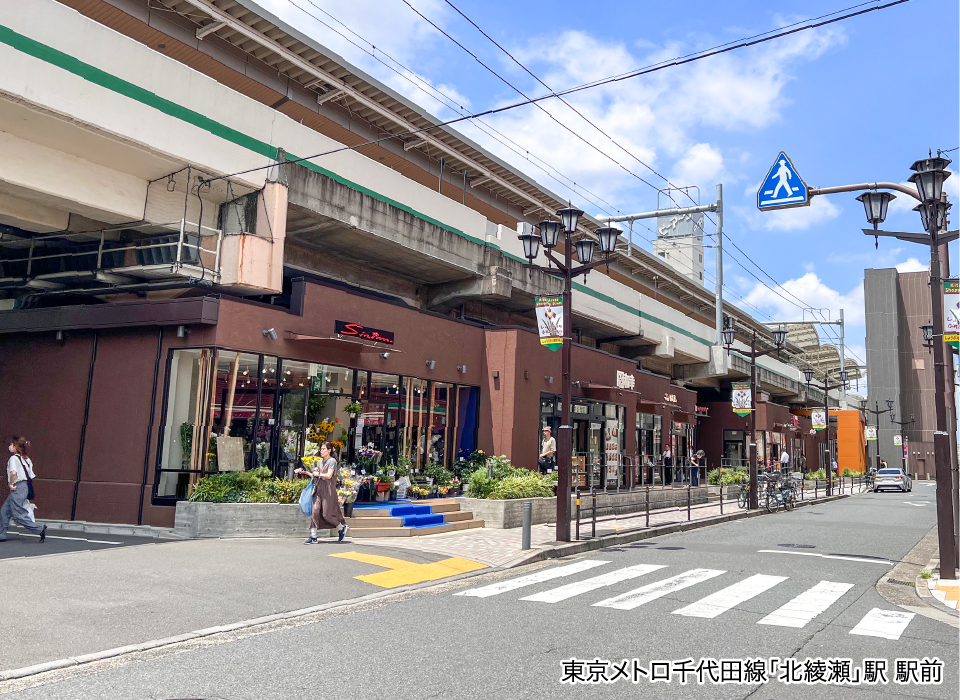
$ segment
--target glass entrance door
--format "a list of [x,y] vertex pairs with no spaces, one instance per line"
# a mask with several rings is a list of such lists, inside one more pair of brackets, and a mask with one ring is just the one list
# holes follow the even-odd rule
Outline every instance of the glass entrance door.
[[279,393],[279,405],[278,409],[279,423],[276,431],[278,442],[278,449],[274,452],[277,456],[277,462],[274,469],[275,474],[292,478],[293,472],[299,466],[303,451],[305,428],[305,408],[307,404],[307,389],[300,389],[288,390],[281,389]]

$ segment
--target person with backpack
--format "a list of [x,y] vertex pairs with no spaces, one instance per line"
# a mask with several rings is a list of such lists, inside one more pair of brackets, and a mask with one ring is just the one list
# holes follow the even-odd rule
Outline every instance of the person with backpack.
[[24,528],[40,536],[39,540],[42,544],[45,540],[47,525],[40,526],[31,518],[26,506],[28,500],[33,498],[33,480],[35,476],[32,462],[27,455],[30,443],[25,437],[14,436],[9,446],[11,454],[7,467],[7,476],[10,493],[0,509],[0,542],[6,542],[9,523],[11,519]]

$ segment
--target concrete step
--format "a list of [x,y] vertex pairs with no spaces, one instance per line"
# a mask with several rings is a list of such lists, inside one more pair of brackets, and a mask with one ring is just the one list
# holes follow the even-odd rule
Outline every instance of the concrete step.
[[349,517],[345,519],[348,526],[352,528],[391,527],[402,527],[402,518],[397,518],[384,516],[356,517],[356,510],[354,517]]
[[472,512],[459,510],[457,511],[447,512],[443,513],[445,522],[457,522],[467,520],[472,520],[473,516]]
[[388,537],[401,537],[422,536],[483,527],[483,520],[462,520],[424,528],[394,527],[356,527],[351,526],[347,536],[355,538]]

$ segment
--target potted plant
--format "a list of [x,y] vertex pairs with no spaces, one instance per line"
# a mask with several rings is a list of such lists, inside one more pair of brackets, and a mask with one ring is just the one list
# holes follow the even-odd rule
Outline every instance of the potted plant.
[[352,401],[345,406],[343,410],[346,413],[352,416],[356,416],[360,415],[363,411],[362,404],[357,401]]

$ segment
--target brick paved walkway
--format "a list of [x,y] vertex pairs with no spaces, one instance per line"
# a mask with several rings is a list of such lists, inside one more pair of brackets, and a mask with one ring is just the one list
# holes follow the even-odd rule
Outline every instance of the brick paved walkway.
[[[521,528],[502,529],[476,528],[462,531],[412,537],[364,538],[356,541],[365,545],[382,546],[431,552],[464,558],[492,566],[502,566],[521,556]],[[598,515],[597,536],[646,527],[646,517],[644,513],[613,516],[604,516],[601,511]],[[649,526],[654,527],[687,520],[686,506],[650,511]],[[536,550],[555,543],[555,523],[534,525],[531,529],[531,546]],[[711,503],[691,507],[691,520],[696,520],[721,514],[718,489],[711,487]],[[724,493],[723,514],[738,511],[735,489]],[[816,490],[812,487],[804,487],[804,500],[811,500],[815,494],[822,497],[825,493],[822,486]],[[592,524],[585,516],[581,523],[581,538],[590,538]],[[583,497],[582,506],[588,506],[588,499]],[[850,485],[846,484],[844,492],[850,494]],[[854,492],[862,492],[863,488],[855,487]],[[575,534],[575,523],[571,523],[572,533]],[[679,499],[684,489],[677,489]]]

